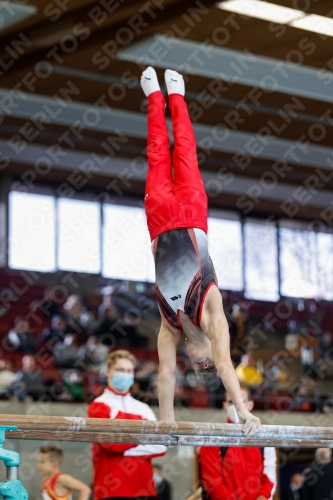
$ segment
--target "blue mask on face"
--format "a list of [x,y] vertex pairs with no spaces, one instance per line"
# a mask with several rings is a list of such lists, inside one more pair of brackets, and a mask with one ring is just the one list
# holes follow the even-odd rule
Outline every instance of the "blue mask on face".
[[120,392],[124,392],[128,391],[133,384],[134,382],[134,377],[132,374],[126,373],[115,373],[113,376],[112,381],[112,385],[116,390]]

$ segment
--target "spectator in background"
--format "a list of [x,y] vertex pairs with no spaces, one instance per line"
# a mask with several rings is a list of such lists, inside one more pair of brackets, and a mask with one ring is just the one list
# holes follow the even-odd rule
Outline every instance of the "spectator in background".
[[93,329],[93,333],[95,337],[99,338],[103,344],[112,347],[119,346],[123,340],[124,336],[120,330],[117,327],[118,320],[114,313],[114,308],[111,306],[107,307],[105,302],[103,302],[98,311],[98,320],[95,325]]
[[319,344],[320,356],[325,356],[327,352],[330,348],[332,345],[332,333],[328,331],[324,331],[326,332],[322,332],[319,338]]
[[311,465],[311,470],[306,474],[303,486],[301,490],[301,500],[327,500],[332,497],[333,483],[333,474],[332,451],[330,448],[318,448],[315,453],[315,464]]
[[103,344],[112,347],[110,348],[127,346],[136,347],[146,347],[148,343],[148,339],[138,333],[136,326],[131,325],[126,323],[116,315],[116,308],[114,305],[110,296],[104,296],[103,303],[99,306],[98,313],[98,320],[92,330],[93,335],[99,338]]
[[7,359],[8,360],[0,360],[0,398],[10,399],[12,395],[12,386],[16,379],[16,375],[13,368],[13,364],[11,360]]
[[294,405],[295,409],[300,409],[306,411],[314,410],[316,406],[316,402],[318,401],[319,397],[319,391],[315,381],[310,377],[303,376],[296,395],[294,399]]
[[[258,447],[226,447],[202,446],[199,450],[201,478],[205,492],[210,500],[267,500],[272,498],[276,485],[276,448],[266,447],[262,449]],[[236,410],[228,393],[226,393],[226,399],[222,406],[227,412],[228,423],[238,423],[239,421]],[[249,399],[250,393],[246,386],[240,385],[243,399],[248,411],[252,411],[254,402]]]
[[29,322],[25,319],[21,317],[17,317],[14,322],[14,328],[9,331],[8,336],[8,340],[11,346],[18,352],[28,354],[32,354],[35,352],[36,344],[35,340],[32,334],[29,326]]
[[288,389],[291,383],[287,373],[284,368],[283,363],[281,360],[273,357],[272,361],[265,365],[265,378],[267,379],[269,384],[279,391],[283,391]]
[[235,371],[238,378],[240,382],[249,386],[258,386],[263,382],[263,378],[255,366],[254,360],[252,354],[244,354],[241,359],[241,363],[237,367]]
[[82,367],[92,371],[99,371],[106,362],[108,357],[109,351],[108,347],[102,344],[99,339],[94,336],[90,336],[85,344],[78,349],[79,365],[82,361]]
[[280,500],[301,500],[301,489],[303,485],[304,481],[304,475],[302,474],[297,473],[292,475],[290,481],[289,485],[285,488],[281,496]]
[[49,318],[56,315],[59,315],[60,311],[59,302],[51,289],[45,289],[42,300],[36,300],[31,303],[29,307],[32,311],[36,312],[41,311],[44,317]]
[[65,337],[63,341],[57,343],[53,348],[53,353],[55,360],[56,366],[60,368],[72,368],[77,363],[78,359],[78,348],[76,344],[77,340],[77,335],[72,333],[68,333]]
[[118,315],[114,304],[112,300],[112,299],[111,295],[103,295],[103,299],[102,304],[99,305],[98,310],[98,319],[101,320],[105,318],[106,317],[112,318],[112,317],[116,320]]
[[136,378],[140,383],[140,387],[145,391],[148,387],[150,383],[152,376],[158,374],[158,365],[156,362],[152,361],[143,361],[136,372]]
[[314,362],[314,354],[313,347],[310,345],[306,345],[302,344],[301,347],[301,361],[303,368],[304,374],[306,374],[311,375],[312,371],[311,368]]
[[75,370],[71,370],[64,373],[62,378],[66,388],[66,391],[62,393],[59,397],[60,400],[66,400],[78,402],[83,402],[86,392],[84,386],[84,379],[81,373]]
[[131,394],[133,398],[137,400],[142,402],[146,402],[146,399],[147,397],[145,392],[141,390],[139,382],[135,380],[131,388]]
[[22,370],[17,373],[16,381],[14,382],[13,389],[14,395],[17,396],[20,401],[26,401],[27,396],[31,396],[35,402],[45,394],[46,390],[42,380],[42,372],[36,368],[36,363],[34,357],[31,355],[27,355],[22,358]]
[[[146,401],[149,405],[158,406],[158,373],[154,373],[151,377],[147,389],[146,393],[147,395],[147,401]],[[176,398],[176,394],[177,390],[175,393]]]
[[[167,447],[160,445],[145,445],[106,443],[93,443],[94,486],[94,500],[107,499],[120,500],[142,498],[146,500],[152,500],[156,498],[156,491],[153,480],[153,470],[151,462],[152,457],[164,455]],[[134,380],[134,369],[137,361],[132,354],[125,350],[112,351],[109,356],[107,364],[107,375],[108,385],[103,394],[94,400],[88,407],[88,417],[112,419],[137,419],[156,420],[154,413],[147,405],[134,399],[129,392]]]
[[232,308],[232,312],[231,314],[233,327],[232,328],[233,336],[231,342],[231,350],[237,351],[240,343],[245,336],[246,316],[245,312],[241,308],[240,304],[234,304]]
[[317,448],[315,454],[315,461],[317,465],[327,465],[331,463],[332,461],[332,450],[329,448]]
[[164,478],[163,473],[162,466],[158,464],[154,464],[153,469],[153,474],[154,482],[157,494],[156,500],[171,500],[171,486],[169,482]]
[[52,318],[51,324],[51,328],[45,328],[42,332],[38,337],[37,341],[41,343],[46,343],[52,341],[57,342],[63,340],[65,336],[67,327],[66,319],[64,317],[57,315]]
[[64,303],[63,308],[68,317],[67,324],[67,331],[70,332],[82,333],[87,327],[89,323],[95,319],[83,305],[81,295],[75,294],[69,296],[66,302]]

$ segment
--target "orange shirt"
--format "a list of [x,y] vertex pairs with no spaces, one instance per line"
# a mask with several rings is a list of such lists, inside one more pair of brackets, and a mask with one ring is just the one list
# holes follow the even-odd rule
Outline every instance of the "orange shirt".
[[62,472],[58,472],[49,480],[48,478],[44,478],[42,482],[42,494],[43,500],[72,500],[72,496],[70,491],[64,495],[58,495],[56,492],[56,483],[59,476],[63,474]]

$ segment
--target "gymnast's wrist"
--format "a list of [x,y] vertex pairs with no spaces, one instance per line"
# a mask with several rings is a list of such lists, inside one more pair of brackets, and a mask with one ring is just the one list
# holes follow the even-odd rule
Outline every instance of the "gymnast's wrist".
[[239,404],[236,404],[234,405],[237,412],[244,412],[248,411],[245,404],[243,402]]
[[175,416],[173,412],[163,414],[165,413],[161,412],[160,415],[159,421],[175,422]]

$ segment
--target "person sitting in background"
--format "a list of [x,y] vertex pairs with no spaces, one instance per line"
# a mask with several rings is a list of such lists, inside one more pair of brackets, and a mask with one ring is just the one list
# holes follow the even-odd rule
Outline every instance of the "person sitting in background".
[[16,375],[13,368],[13,364],[11,360],[7,359],[8,360],[0,360],[0,399],[10,399],[12,395],[12,386],[16,379]]
[[296,473],[291,476],[290,482],[288,486],[286,487],[282,493],[280,500],[301,500],[301,489],[305,479],[303,474]]
[[[267,447],[263,448],[255,447],[225,447],[203,446],[199,450],[201,479],[204,489],[210,500],[266,500],[272,498],[276,485],[276,453],[275,448]],[[232,402],[230,395],[226,392],[226,398],[222,408],[227,411],[228,423],[239,423],[239,421],[235,407]],[[241,385],[242,396],[248,411],[252,411],[255,402],[249,399],[250,393],[247,386]]]
[[131,388],[131,394],[133,398],[139,401],[146,403],[148,398],[145,392],[141,390],[139,382],[136,380],[135,380]]
[[87,327],[88,323],[94,319],[92,315],[87,310],[83,305],[81,296],[77,294],[74,294],[69,296],[63,306],[63,310],[68,317],[67,323],[68,325],[67,332],[75,332],[79,334],[83,332]]
[[64,317],[58,315],[53,317],[51,321],[51,325],[49,328],[45,328],[39,336],[38,335],[37,341],[40,343],[46,343],[52,341],[57,342],[63,340],[66,334],[67,325],[66,320]]
[[291,383],[287,373],[284,368],[282,361],[278,359],[273,357],[271,363],[266,364],[265,369],[265,378],[268,382],[270,386],[272,386],[279,391],[287,390]]
[[315,461],[317,465],[326,466],[324,465],[332,464],[332,450],[329,448],[317,448],[315,452]]
[[26,401],[27,396],[31,396],[35,402],[47,391],[45,387],[42,380],[42,372],[36,368],[36,361],[32,355],[27,355],[22,358],[22,370],[18,372],[17,371],[16,380],[13,385],[13,392],[15,396],[17,396],[20,401]]
[[[142,498],[146,500],[152,500],[156,498],[156,491],[153,480],[153,470],[151,462],[151,458],[164,455],[167,447],[160,445],[142,445],[118,443],[93,443],[94,489],[94,500],[104,499],[123,500]],[[88,407],[88,417],[94,418],[121,419],[156,420],[154,413],[148,405],[134,399],[129,392],[134,382],[134,370],[136,363],[135,357],[129,352],[125,350],[112,351],[108,358],[106,375],[108,384],[102,395],[96,398]]]
[[306,345],[302,344],[300,349],[301,361],[303,368],[304,374],[309,375],[313,374],[312,373],[312,366],[314,362],[314,350],[312,345]]
[[17,317],[14,322],[14,328],[8,332],[8,340],[10,345],[18,352],[29,354],[34,354],[35,350],[36,343],[29,326],[29,322],[25,319],[21,317]]
[[295,409],[300,409],[304,411],[309,411],[315,409],[316,403],[319,397],[319,391],[315,381],[311,377],[303,376],[300,381],[300,385],[299,385],[297,393],[294,399],[294,405]]
[[81,362],[85,369],[93,371],[99,371],[106,362],[108,357],[109,351],[108,347],[102,344],[99,339],[94,336],[90,336],[84,345],[80,347],[78,351],[79,363]]
[[252,354],[244,354],[241,359],[241,363],[237,366],[236,370],[236,374],[240,382],[249,386],[258,386],[263,382],[263,378],[255,366],[254,360]]
[[325,500],[332,498],[333,482],[333,474],[332,451],[330,448],[318,448],[315,453],[315,464],[312,464],[311,469],[305,476],[304,484],[301,490],[301,500]]
[[62,378],[66,388],[66,391],[60,395],[59,399],[63,401],[67,400],[78,402],[83,402],[86,392],[84,386],[84,379],[81,373],[80,373],[75,370],[71,370],[64,373]]
[[105,317],[99,320],[93,329],[94,336],[98,337],[104,345],[115,347],[131,346],[132,347],[146,347],[148,344],[148,339],[144,336],[139,334],[136,326],[134,325],[128,324],[122,319],[113,315],[113,308],[105,308]]
[[165,479],[163,475],[163,471],[162,466],[158,464],[154,464],[153,468],[154,474],[153,476],[157,494],[156,500],[171,500],[171,487],[170,482]]
[[119,325],[119,318],[115,314],[115,310],[113,306],[107,307],[106,303],[103,303],[100,307],[98,311],[98,319],[96,323],[93,328],[93,335],[98,338],[105,345],[115,347],[124,344],[124,337],[125,333],[120,330]]
[[43,299],[39,300],[35,300],[30,304],[29,308],[31,312],[35,313],[41,312],[45,318],[51,318],[52,316],[59,315],[60,311],[59,301],[56,296],[52,289],[46,288],[43,294]]
[[143,361],[136,372],[136,380],[139,384],[140,388],[143,392],[145,394],[144,401],[145,402],[150,405],[158,405],[158,364],[153,361]]
[[333,343],[333,339],[332,332],[328,331],[323,331],[319,336],[319,352],[321,357],[324,357],[329,349],[331,348]]
[[231,350],[237,351],[239,346],[245,335],[246,319],[246,315],[244,310],[242,310],[241,305],[237,303],[233,305],[232,309],[231,318],[233,326],[232,330],[233,332],[233,336],[231,342]]
[[39,471],[43,476],[42,487],[42,494],[43,500],[59,500],[60,498],[63,500],[71,500],[72,492],[74,491],[78,492],[78,500],[89,500],[91,493],[91,489],[86,485],[72,476],[61,472],[60,467],[63,457],[63,453],[61,449],[53,445],[45,445],[40,448],[39,457],[37,467]]
[[78,347],[76,346],[77,334],[69,333],[65,336],[64,340],[55,344],[52,351],[55,359],[56,366],[60,368],[72,368],[76,363],[78,359]]
[[104,294],[103,296],[102,303],[99,305],[98,310],[98,315],[97,313],[98,320],[104,319],[106,317],[112,318],[112,317],[116,319],[118,316],[116,308],[112,299],[112,296],[108,294]]
[[151,378],[158,373],[158,366],[156,362],[152,361],[143,361],[136,372],[136,379],[140,382],[140,386],[144,391],[148,388]]

